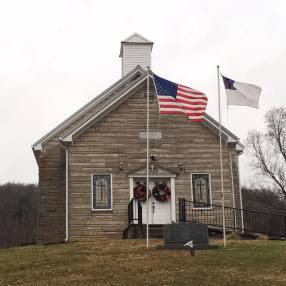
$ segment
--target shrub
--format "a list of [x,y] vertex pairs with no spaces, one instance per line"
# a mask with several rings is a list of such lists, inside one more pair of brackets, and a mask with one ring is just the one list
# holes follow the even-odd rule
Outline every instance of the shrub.
[[260,234],[258,238],[256,239],[261,240],[269,240],[269,239],[268,235],[266,235]]
[[231,233],[226,236],[226,238],[229,240],[239,240],[240,238],[238,234],[234,232]]

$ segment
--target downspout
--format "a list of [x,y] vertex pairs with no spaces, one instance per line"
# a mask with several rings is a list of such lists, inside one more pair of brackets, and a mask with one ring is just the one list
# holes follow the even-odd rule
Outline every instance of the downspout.
[[237,226],[237,222],[236,211],[235,194],[234,187],[233,170],[232,153],[232,151],[230,151],[229,153],[230,159],[229,157],[230,164],[231,180],[232,195],[233,205],[234,210],[235,208],[234,213],[234,228],[236,232]]
[[239,189],[240,201],[241,217],[241,223],[242,233],[244,233],[244,216],[243,211],[242,196],[241,188],[240,177],[239,162],[239,156],[237,156],[237,166],[238,170],[239,182]]
[[69,238],[68,225],[69,221],[68,220],[68,206],[69,208],[68,201],[68,193],[69,185],[68,181],[69,177],[69,158],[68,147],[67,147],[64,145],[63,145],[66,151],[66,182],[65,186],[66,196],[66,223],[65,230],[66,234],[65,238],[65,242],[67,242]]

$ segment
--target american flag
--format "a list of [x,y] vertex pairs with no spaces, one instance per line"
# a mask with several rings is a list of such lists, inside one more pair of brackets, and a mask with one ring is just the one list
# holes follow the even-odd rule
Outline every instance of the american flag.
[[179,114],[183,113],[193,122],[199,122],[203,120],[203,118],[207,104],[208,99],[206,95],[203,93],[193,89],[167,80],[158,76],[153,73],[155,88],[157,94],[159,105],[160,114]]

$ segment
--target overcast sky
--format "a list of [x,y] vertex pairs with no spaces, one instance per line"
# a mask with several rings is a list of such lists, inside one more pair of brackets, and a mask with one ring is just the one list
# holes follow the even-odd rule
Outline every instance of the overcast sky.
[[[8,181],[21,182],[37,182],[38,178],[37,164],[30,146],[58,124],[121,77],[121,62],[119,56],[120,42],[135,31],[154,42],[152,57],[152,68],[157,74],[170,80],[190,86],[206,93],[209,98],[207,112],[218,120],[217,103],[217,82],[216,65],[220,65],[223,74],[237,81],[253,83],[262,87],[260,110],[244,107],[230,107],[227,117],[224,89],[222,90],[223,100],[223,123],[243,141],[249,129],[262,129],[264,112],[272,107],[284,105],[286,94],[286,1],[242,1],[212,1],[123,1],[77,1],[1,0],[0,5],[0,122],[1,130],[0,153],[0,184]],[[242,155],[241,160],[242,183],[248,175],[246,155]]]

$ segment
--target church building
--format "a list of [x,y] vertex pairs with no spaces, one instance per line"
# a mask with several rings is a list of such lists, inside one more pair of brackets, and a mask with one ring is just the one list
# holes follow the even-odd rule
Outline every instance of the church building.
[[[100,237],[121,237],[130,222],[130,212],[128,206],[133,198],[141,203],[142,211],[142,224],[147,222],[146,209],[149,208],[149,223],[153,225],[161,225],[179,222],[179,200],[183,198],[193,202],[192,208],[201,211],[210,210],[213,204],[221,204],[221,193],[219,143],[219,123],[206,113],[202,122],[191,122],[184,114],[160,115],[152,77],[147,71],[147,66],[152,67],[151,59],[153,42],[136,33],[121,42],[120,55],[122,62],[122,77],[31,146],[39,167],[39,196],[38,243],[62,241],[91,240]],[[239,178],[239,155],[243,152],[243,147],[238,138],[226,128],[222,127],[222,146],[224,185],[224,198],[226,206],[241,208],[241,198]],[[150,81],[150,98],[149,102],[150,124],[150,182],[149,191],[146,190],[146,130],[147,76]],[[146,203],[146,195],[149,199],[149,207]]]

